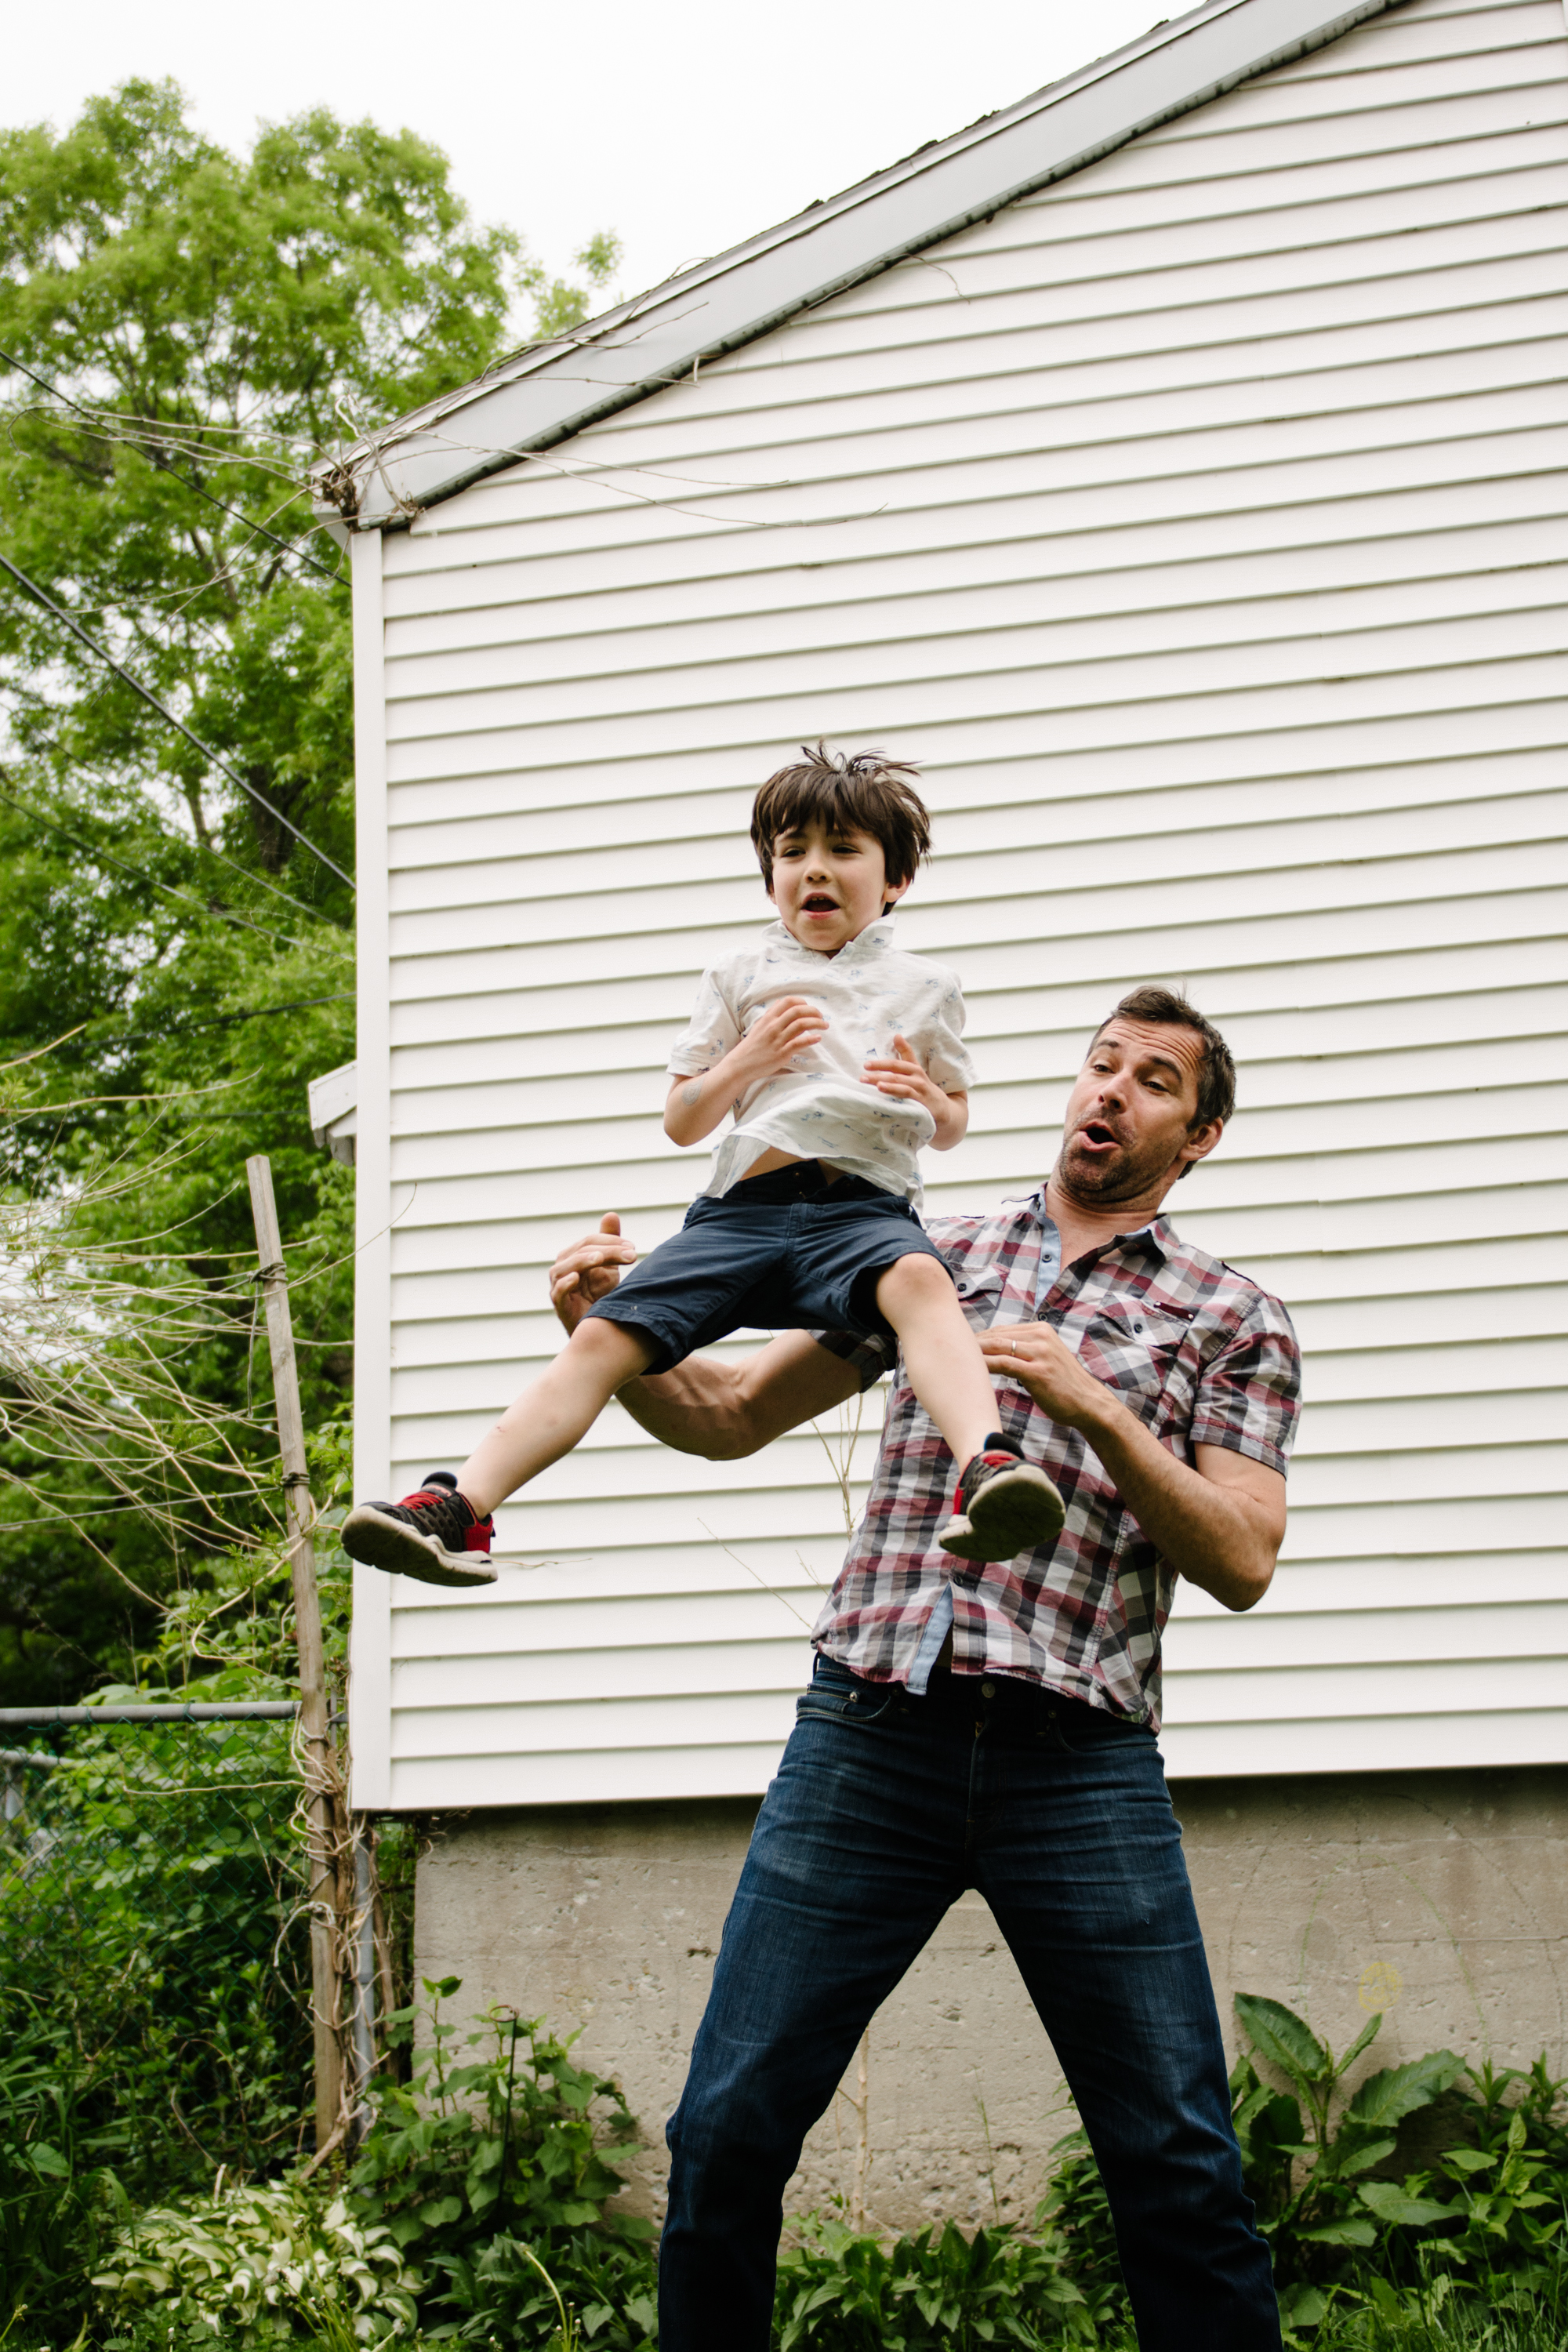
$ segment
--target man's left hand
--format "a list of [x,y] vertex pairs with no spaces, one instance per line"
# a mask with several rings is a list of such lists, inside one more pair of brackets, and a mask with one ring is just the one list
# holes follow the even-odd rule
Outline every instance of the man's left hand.
[[1051,1419],[1085,1435],[1143,1531],[1173,1569],[1235,1611],[1252,1607],[1268,1588],[1285,1528],[1285,1480],[1279,1471],[1229,1448],[1199,1443],[1191,1465],[1177,1459],[1108,1386],[1094,1379],[1050,1326],[1034,1322],[994,1326],[977,1335],[990,1371],[1022,1387]]
[[990,1371],[1022,1387],[1054,1422],[1082,1431],[1116,1405],[1110,1391],[1085,1370],[1054,1328],[1042,1321],[994,1326],[977,1335]]

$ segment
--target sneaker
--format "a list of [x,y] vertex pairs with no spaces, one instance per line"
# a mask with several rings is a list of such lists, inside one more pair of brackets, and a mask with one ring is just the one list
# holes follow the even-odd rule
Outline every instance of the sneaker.
[[1024,1459],[1018,1445],[1000,1433],[992,1433],[983,1450],[964,1466],[954,1496],[953,1517],[938,1539],[942,1549],[971,1561],[1002,1562],[1054,1542],[1065,1521],[1065,1506],[1058,1489],[1043,1470]]
[[449,1472],[427,1473],[423,1487],[398,1503],[374,1502],[357,1505],[342,1525],[341,1540],[350,1558],[387,1572],[445,1587],[472,1587],[495,1583],[498,1573],[489,1558],[494,1530],[492,1516],[479,1520]]

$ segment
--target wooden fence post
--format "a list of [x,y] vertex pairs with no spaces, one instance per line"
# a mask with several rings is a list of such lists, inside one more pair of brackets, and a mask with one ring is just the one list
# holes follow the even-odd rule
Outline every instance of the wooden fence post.
[[272,1368],[285,1498],[285,1522],[292,1581],[307,1787],[307,1832],[314,2041],[315,2137],[318,2158],[342,2138],[345,2126],[338,1958],[338,1775],[330,1720],[302,1417],[287,1279],[268,1158],[260,1154],[247,1160]]

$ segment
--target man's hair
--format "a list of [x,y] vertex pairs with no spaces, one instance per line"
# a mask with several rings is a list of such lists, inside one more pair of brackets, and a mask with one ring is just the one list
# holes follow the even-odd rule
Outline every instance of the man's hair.
[[1198,1071],[1197,1106],[1191,1128],[1214,1120],[1226,1122],[1234,1115],[1236,1094],[1235,1065],[1230,1050],[1217,1029],[1181,993],[1156,984],[1146,984],[1131,991],[1121,1000],[1095,1032],[1096,1042],[1111,1021],[1121,1018],[1150,1024],[1184,1026],[1196,1033],[1203,1042],[1203,1054]]
[[780,836],[818,821],[830,830],[860,832],[875,838],[883,849],[888,884],[897,887],[912,880],[921,862],[931,855],[930,816],[911,781],[920,772],[912,763],[890,760],[875,749],[850,755],[830,751],[821,740],[815,748],[803,744],[804,761],[778,770],[759,790],[753,805],[751,834],[765,884],[771,890],[774,844]]

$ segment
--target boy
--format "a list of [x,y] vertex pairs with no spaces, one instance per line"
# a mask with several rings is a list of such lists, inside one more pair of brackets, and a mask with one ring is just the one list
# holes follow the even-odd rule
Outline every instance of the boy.
[[559,1357],[481,1443],[456,1477],[437,1472],[401,1504],[361,1504],[343,1523],[342,1544],[355,1559],[447,1586],[489,1583],[493,1507],[574,1447],[626,1380],[661,1371],[741,1327],[876,1329],[897,1336],[912,1389],[963,1467],[942,1548],[966,1560],[1005,1560],[1054,1540],[1065,1515],[1057,1487],[994,1424],[999,1418],[989,1375],[943,1261],[919,1224],[919,1148],[952,1149],[966,1132],[971,1062],[961,1042],[963,1003],[953,975],[892,945],[890,913],[930,851],[930,822],[907,765],[868,751],[847,759],[819,745],[761,788],[751,834],[779,920],[755,943],[705,973],[693,1022],[672,1051],[665,1130],[677,1144],[697,1143],[735,1116],[680,1234],[657,1249],[585,1316]]

